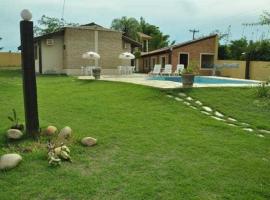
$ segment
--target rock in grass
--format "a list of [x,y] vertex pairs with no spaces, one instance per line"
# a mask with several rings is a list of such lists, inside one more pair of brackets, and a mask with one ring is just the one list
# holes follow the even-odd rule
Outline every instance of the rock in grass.
[[81,140],[82,145],[87,146],[93,146],[97,144],[97,139],[90,137],[86,137]]
[[201,102],[197,100],[195,103],[200,106],[204,105],[201,103],[203,102]]
[[210,117],[219,121],[226,121],[223,119],[218,117],[212,116]]
[[237,120],[233,118],[229,117],[228,120],[233,122],[237,122]]
[[270,131],[266,130],[262,130],[264,129],[258,131],[262,133],[270,134]]
[[45,134],[49,136],[56,134],[58,130],[55,126],[48,126],[45,131]]
[[225,116],[221,113],[217,111],[216,110],[215,114],[217,117],[221,117],[221,118]]
[[72,133],[72,129],[69,127],[67,126],[62,129],[61,130],[58,136],[61,138],[65,138],[66,139],[70,138]]
[[177,94],[181,97],[185,97],[188,96],[184,93],[181,92]]
[[184,104],[188,106],[192,105],[190,103],[185,101]]
[[178,101],[183,101],[181,98],[177,97],[175,97],[175,100]]
[[166,95],[167,97],[172,98],[174,97],[171,95]]
[[249,132],[253,132],[254,130],[250,128],[244,128],[242,129]]
[[208,112],[212,112],[213,110],[209,107],[205,106],[201,107],[206,111]]
[[194,99],[191,97],[187,97],[186,100],[191,101]]
[[0,157],[0,170],[6,170],[11,169],[15,167],[22,161],[22,157],[18,154],[12,153],[14,154],[4,154],[4,155]]
[[20,139],[23,135],[23,134],[20,130],[16,129],[9,129],[7,132],[7,138],[10,139],[14,139],[15,140],[16,139]]

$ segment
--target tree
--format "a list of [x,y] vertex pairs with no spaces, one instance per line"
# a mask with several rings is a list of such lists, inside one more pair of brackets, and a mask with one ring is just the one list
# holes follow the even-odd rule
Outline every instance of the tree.
[[38,26],[34,26],[34,32],[35,36],[38,36],[54,32],[59,30],[65,26],[78,26],[78,24],[74,23],[68,23],[65,21],[64,20],[53,17],[49,17],[43,14],[40,20],[38,20]]
[[[4,49],[2,48],[4,47],[0,47],[0,50]],[[1,36],[0,38],[0,42],[2,40]]]
[[119,19],[118,18],[113,20],[111,24],[111,27],[112,29],[124,32],[124,36],[125,35],[131,38],[136,39],[137,39],[137,33],[139,30],[139,25],[138,21],[134,18],[128,18],[125,16]]
[[244,58],[243,53],[247,52],[248,48],[248,44],[249,45],[247,40],[245,39],[247,38],[242,38],[238,40],[233,40],[229,45],[230,57],[233,59],[239,60],[243,60]]
[[[143,17],[142,16],[138,22],[135,18],[131,18],[123,17],[122,18],[118,18],[113,20],[111,26],[112,29],[116,30],[123,31],[126,36],[133,38],[131,39],[138,40],[138,36],[137,32],[141,32],[148,35],[152,37],[152,38],[149,42],[149,51],[168,46],[170,41],[169,40],[169,35],[164,35],[159,29],[159,27],[147,23]],[[172,44],[176,43],[173,40],[171,44]]]

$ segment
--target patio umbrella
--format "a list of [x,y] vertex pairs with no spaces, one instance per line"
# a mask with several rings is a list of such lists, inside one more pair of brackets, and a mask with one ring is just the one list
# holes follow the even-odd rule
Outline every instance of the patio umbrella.
[[91,59],[95,60],[96,59],[100,59],[100,55],[99,54],[95,52],[90,51],[85,53],[82,55],[82,58],[87,59]]
[[123,53],[119,55],[119,59],[126,60],[130,60],[135,59],[135,55],[131,54],[133,53],[126,52],[124,53]]

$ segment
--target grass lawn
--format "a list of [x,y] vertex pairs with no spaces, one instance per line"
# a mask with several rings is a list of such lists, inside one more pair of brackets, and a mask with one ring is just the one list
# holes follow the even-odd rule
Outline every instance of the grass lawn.
[[[61,167],[55,168],[49,167],[46,157],[46,149],[38,148],[39,144],[26,141],[21,142],[19,146],[25,146],[29,145],[33,147],[33,153],[18,152],[23,156],[23,161],[17,168],[7,172],[0,172],[0,199],[77,199],[195,199],[238,199],[249,200],[270,199],[270,137],[260,138],[254,134],[245,132],[239,128],[231,127],[222,122],[217,121],[172,99],[166,97],[166,92],[151,88],[129,84],[97,81],[80,81],[70,77],[60,76],[40,76],[38,80],[38,94],[40,123],[43,128],[51,124],[60,128],[69,125],[74,131],[72,141],[70,145],[73,163],[63,163]],[[269,127],[269,113],[259,107],[253,107],[249,105],[254,100],[250,93],[250,89],[197,89],[189,92],[191,96],[195,97],[221,111],[259,127]],[[7,117],[10,113],[12,108],[16,108],[21,119],[23,119],[23,109],[21,77],[18,72],[1,71],[0,76],[0,154],[20,149],[16,144],[12,145],[8,148],[4,138],[5,132],[10,125]],[[85,136],[91,136],[98,139],[98,145],[91,148],[82,147],[77,140]]]

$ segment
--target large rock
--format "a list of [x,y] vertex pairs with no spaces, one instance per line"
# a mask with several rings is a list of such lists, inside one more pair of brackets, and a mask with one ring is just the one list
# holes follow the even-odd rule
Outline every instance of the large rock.
[[86,137],[82,139],[81,142],[84,146],[93,146],[97,144],[97,139],[90,137]]
[[9,129],[7,132],[7,138],[12,139],[20,139],[23,135],[23,134],[20,130],[16,129]]
[[18,154],[12,153],[14,154],[6,154],[0,157],[0,170],[6,170],[11,169],[15,167],[22,161],[22,157]]
[[54,126],[48,126],[45,131],[45,133],[44,131],[45,135],[52,136],[50,135],[55,135],[57,133],[58,129]]
[[61,138],[65,138],[66,139],[70,138],[72,133],[72,129],[69,127],[67,126],[62,129],[61,130],[58,136]]

